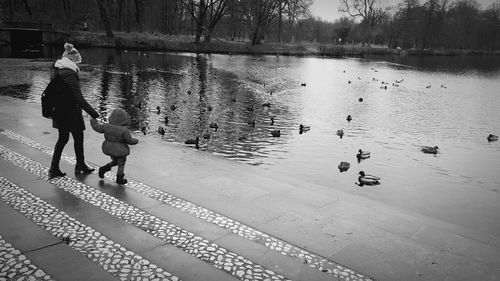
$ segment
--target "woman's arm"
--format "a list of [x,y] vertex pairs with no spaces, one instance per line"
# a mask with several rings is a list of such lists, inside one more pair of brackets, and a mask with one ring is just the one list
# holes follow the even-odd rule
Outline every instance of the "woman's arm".
[[93,118],[96,118],[100,116],[85,99],[82,94],[79,83],[76,73],[75,74],[67,75],[65,78],[67,84],[75,102],[85,111]]

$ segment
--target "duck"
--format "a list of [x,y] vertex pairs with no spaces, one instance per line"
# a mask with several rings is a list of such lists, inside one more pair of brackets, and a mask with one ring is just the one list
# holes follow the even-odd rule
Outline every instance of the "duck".
[[213,108],[210,104],[207,108],[210,113],[213,109]]
[[379,88],[387,90],[387,86],[382,86]]
[[351,82],[352,81],[348,80],[348,84],[351,84]]
[[342,138],[344,134],[343,130],[337,130],[336,134],[341,138]]
[[373,186],[371,185],[376,185],[380,184],[380,178],[376,176],[367,174],[363,171],[360,171],[359,174],[360,175],[358,178],[359,183],[358,184],[359,186],[368,185]]
[[351,163],[347,162],[342,161],[338,166],[340,172],[344,172],[348,170],[350,168],[350,164]]
[[169,120],[168,116],[165,116],[164,120],[164,124],[167,125],[168,125]]
[[306,132],[310,130],[310,126],[305,126],[307,125],[300,124],[299,127],[299,133],[302,134],[304,132]]
[[393,82],[392,86],[397,87],[399,87],[399,85],[394,83]]
[[383,85],[387,85],[389,83],[387,82],[382,81],[381,84]]
[[349,123],[352,119],[351,115],[348,115],[346,119]]
[[400,79],[402,80],[395,80],[396,83],[402,83],[404,80],[404,78]]
[[263,107],[268,107],[269,109],[271,105],[270,102],[267,102],[262,104]]
[[380,81],[374,77],[373,76],[372,81]]
[[189,139],[185,141],[185,144],[192,145],[194,144],[197,150],[198,148],[199,150],[199,138],[198,136],[194,139]]
[[357,155],[355,156],[359,159],[366,159],[371,157],[370,152],[361,150],[362,149],[359,149]]
[[272,136],[275,137],[280,137],[281,135],[281,134],[280,130],[272,130],[271,133]]
[[274,125],[274,117],[272,117],[270,118],[271,122],[270,124],[271,126]]
[[363,102],[363,98],[359,98],[358,100],[359,102]]
[[192,93],[189,89],[187,92],[187,95],[190,95]]
[[219,126],[217,122],[213,122],[209,124],[209,127],[215,129],[215,131],[217,131],[219,127]]
[[303,87],[306,87],[306,83],[301,83],[302,88]]
[[438,146],[430,147],[432,146],[423,146],[421,149],[422,152],[429,154],[437,154],[438,152],[438,148],[439,150]]
[[165,129],[164,128],[160,126],[157,131],[162,137],[163,138],[165,134]]
[[487,138],[487,139],[489,142],[496,141],[498,140],[498,136],[497,135],[489,134]]
[[357,76],[358,80],[362,80],[360,79],[362,78],[358,77]]
[[427,89],[430,89],[431,87],[431,85],[426,86]]
[[170,105],[172,106],[170,107],[172,111],[175,111],[177,107],[177,106],[173,104],[174,105]]
[[441,87],[442,88],[448,88],[446,86],[442,84]]
[[210,132],[207,131],[207,132],[202,135],[203,138],[207,140],[211,138],[211,136]]
[[161,109],[158,105],[156,108],[157,112],[157,114],[160,114],[161,113]]

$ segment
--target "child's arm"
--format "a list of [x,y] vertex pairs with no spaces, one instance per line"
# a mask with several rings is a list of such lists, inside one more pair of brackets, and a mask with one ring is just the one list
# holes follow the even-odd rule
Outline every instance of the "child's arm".
[[93,119],[90,119],[90,123],[92,128],[97,132],[102,133],[104,133],[104,125],[99,123],[95,118],[91,118]]
[[125,143],[132,145],[134,145],[138,143],[138,139],[132,137],[132,136],[129,130],[125,130],[125,133],[124,131],[123,136]]

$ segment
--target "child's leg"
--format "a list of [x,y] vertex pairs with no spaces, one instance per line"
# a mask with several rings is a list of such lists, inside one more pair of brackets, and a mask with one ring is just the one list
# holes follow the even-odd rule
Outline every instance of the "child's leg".
[[126,160],[126,157],[118,157],[116,159],[118,167],[116,182],[120,184],[124,184],[127,183],[127,179],[124,178],[124,168]]
[[104,178],[104,174],[109,171],[110,171],[112,167],[118,165],[118,162],[116,157],[111,157],[112,161],[103,166],[99,168],[99,170],[98,174],[100,178]]

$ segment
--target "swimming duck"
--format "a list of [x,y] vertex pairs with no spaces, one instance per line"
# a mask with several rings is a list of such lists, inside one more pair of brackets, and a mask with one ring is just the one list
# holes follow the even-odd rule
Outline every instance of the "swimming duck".
[[366,151],[361,151],[363,150],[359,149],[357,155],[355,156],[359,159],[366,159],[371,157],[370,152]]
[[439,150],[438,146],[430,147],[432,146],[423,146],[421,149],[422,152],[429,154],[437,154],[438,152],[438,148]]
[[171,105],[171,107],[170,107],[172,111],[175,111],[177,107],[175,106],[177,105]]
[[358,100],[359,102],[363,102],[363,98],[359,98]]
[[382,86],[379,88],[387,90],[387,86]]
[[271,105],[270,102],[266,102],[268,103],[263,103],[262,106],[264,107],[268,107],[269,109]]
[[336,134],[341,138],[342,138],[344,134],[343,130],[337,130]]
[[165,134],[165,131],[163,127],[159,126],[161,127],[159,127],[157,132],[161,135],[162,135],[162,139]]
[[426,86],[427,89],[430,89],[431,87],[431,85]]
[[404,80],[404,78],[400,79],[402,80],[395,80],[396,83],[402,83]]
[[206,131],[208,132],[204,133],[202,137],[205,139],[207,139],[207,140],[211,138],[210,132]]
[[387,82],[382,81],[381,84],[383,85],[387,85],[389,83]]
[[187,92],[188,96],[189,95],[192,93],[189,89]]
[[274,117],[271,117],[270,120],[271,120],[271,124],[269,125],[274,125]]
[[372,80],[373,81],[379,81],[379,80],[373,77]]
[[348,115],[346,119],[349,123],[352,119],[351,115]]
[[164,124],[167,125],[168,125],[169,120],[168,116],[165,116],[164,120]]
[[306,87],[306,83],[301,83],[302,88],[303,87]]
[[310,130],[310,126],[306,126],[302,124],[300,124],[299,127],[299,133],[302,134],[304,132],[306,132]]
[[380,181],[380,178],[376,176],[367,174],[366,175],[364,171],[360,171],[359,174],[360,175],[358,178],[359,184],[358,184],[359,186],[368,185],[373,186],[371,185],[376,185],[380,184],[379,179]]
[[272,130],[271,133],[272,136],[275,137],[280,137],[281,133],[280,134],[280,130]]
[[160,114],[161,110],[162,109],[158,106],[156,107],[157,113],[158,114]]
[[448,88],[444,85],[441,85],[441,88]]
[[197,150],[198,148],[199,150],[199,138],[198,136],[194,139],[189,139],[185,141],[185,144],[192,145],[194,144]]
[[487,138],[487,139],[489,142],[496,141],[498,140],[498,136],[497,135],[489,134]]
[[338,167],[340,171],[340,172],[344,172],[348,170],[350,167],[350,163],[348,162],[343,162],[345,161],[341,162],[338,166]]
[[362,78],[358,77],[357,76],[358,80],[362,80],[360,79]]
[[351,84],[351,82],[352,81],[348,80],[348,84]]
[[393,82],[392,86],[397,87],[399,87],[399,85],[394,83]]
[[209,112],[210,110],[210,113],[213,109],[213,108],[210,104],[207,108]]
[[217,122],[213,122],[209,124],[209,127],[215,129],[215,131],[217,131],[219,127],[219,126]]

